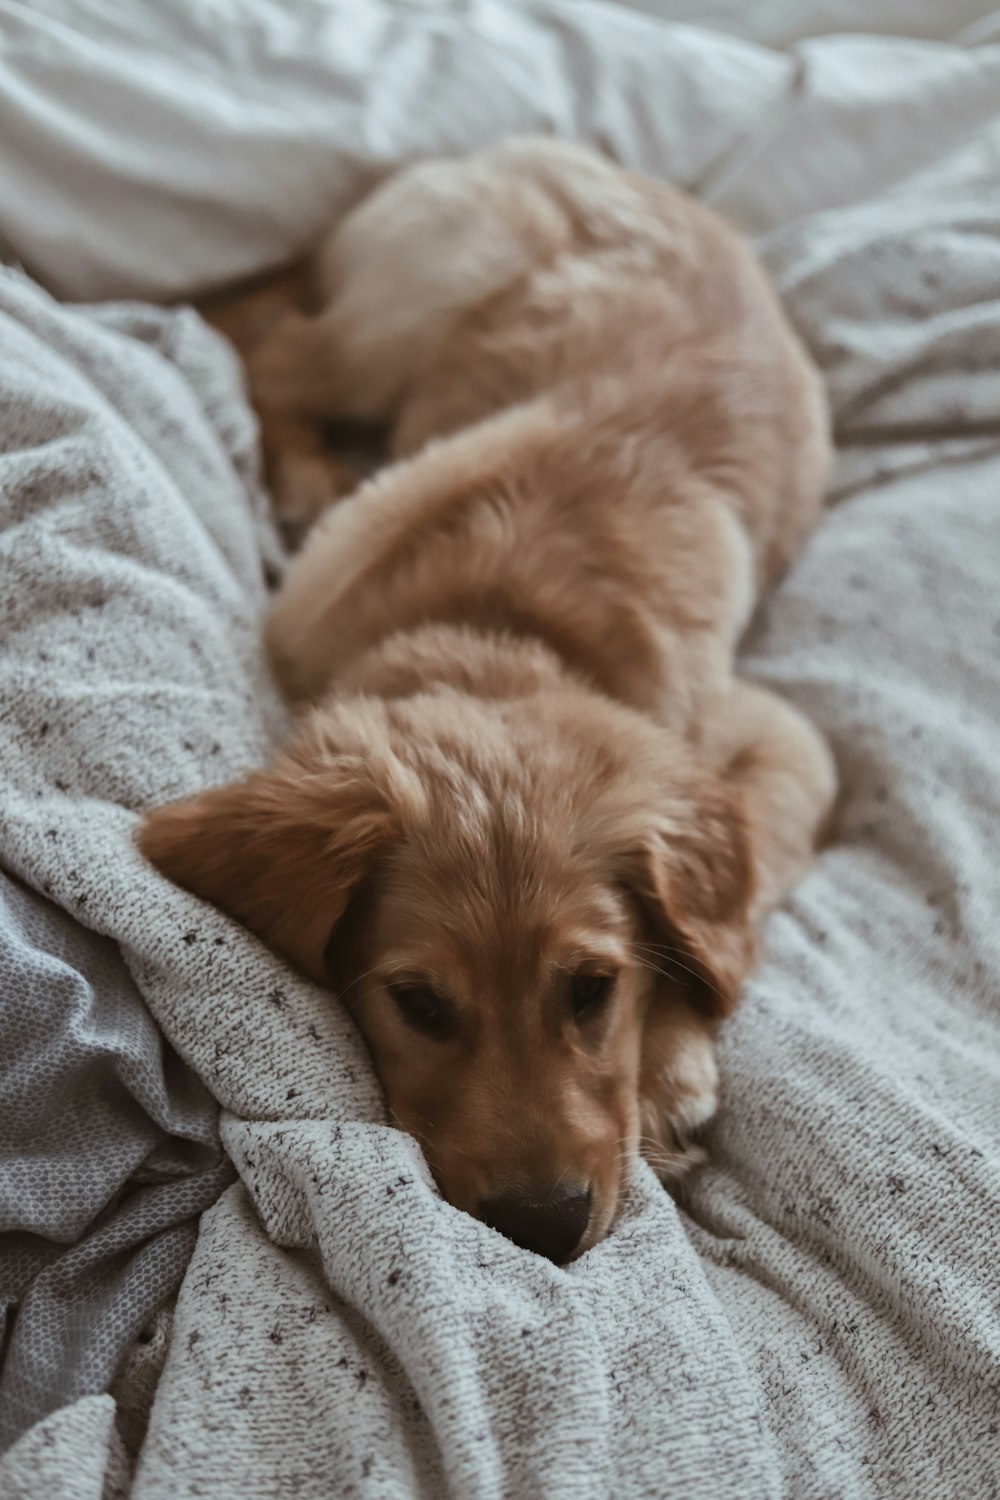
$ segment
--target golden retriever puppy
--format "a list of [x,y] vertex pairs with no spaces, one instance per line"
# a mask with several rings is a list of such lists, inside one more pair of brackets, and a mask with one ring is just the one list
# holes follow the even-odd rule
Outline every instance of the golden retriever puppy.
[[[418,1138],[444,1196],[529,1249],[564,1262],[608,1232],[637,1151],[668,1181],[698,1154],[692,1139],[717,1108],[714,1039],[754,959],[757,924],[807,866],[835,792],[831,758],[813,727],[778,697],[733,677],[733,651],[761,590],[782,572],[818,516],[829,469],[828,423],[817,377],[748,247],[710,212],[676,191],[565,144],[517,140],[467,160],[415,165],[379,187],[321,245],[314,266],[315,314],[276,316],[244,342],[281,510],[298,518],[324,509],[279,591],[266,630],[276,671],[303,714],[297,734],[265,770],[147,816],[138,837],[148,858],[173,880],[232,913],[314,980],[333,986],[366,1037],[395,1122]],[[319,427],[331,417],[389,424],[396,460],[348,499],[329,507],[340,474],[323,455]]]

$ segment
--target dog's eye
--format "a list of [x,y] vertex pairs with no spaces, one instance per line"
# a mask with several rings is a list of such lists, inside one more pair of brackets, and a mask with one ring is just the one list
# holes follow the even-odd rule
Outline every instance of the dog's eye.
[[582,972],[574,975],[571,980],[570,990],[572,1010],[576,1020],[581,1021],[591,1018],[609,999],[614,987],[615,979],[612,975]]
[[398,986],[391,989],[390,993],[403,1016],[412,1027],[426,1035],[440,1040],[448,1036],[451,1030],[451,1020],[447,1005],[433,990],[424,986]]

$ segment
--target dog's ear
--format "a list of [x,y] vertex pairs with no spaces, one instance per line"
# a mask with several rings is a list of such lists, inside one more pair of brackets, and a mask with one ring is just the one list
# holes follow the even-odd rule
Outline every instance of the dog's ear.
[[137,842],[144,855],[169,879],[234,916],[311,977],[322,983],[326,978],[324,950],[354,891],[399,828],[398,786],[386,762],[358,754],[342,754],[312,736],[279,755],[269,767],[243,780],[149,813],[138,829]]
[[756,934],[751,921],[754,876],[750,844],[738,788],[732,787],[721,777],[709,773],[683,805],[658,821],[630,856],[628,882],[652,924],[659,966],[687,987],[693,1004],[701,1013],[718,1020],[733,1011],[756,952]]

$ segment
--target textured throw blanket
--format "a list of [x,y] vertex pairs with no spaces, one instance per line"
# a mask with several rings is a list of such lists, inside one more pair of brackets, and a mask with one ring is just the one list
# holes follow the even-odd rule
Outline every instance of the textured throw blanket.
[[[106,1390],[135,1338],[150,1342],[153,1316],[180,1282],[194,1246],[198,1215],[234,1176],[218,1141],[216,1102],[162,1038],[112,937],[118,934],[103,876],[128,836],[129,779],[167,752],[147,735],[157,714],[168,723],[177,692],[150,680],[119,582],[123,569],[136,599],[155,556],[157,527],[141,517],[158,511],[170,538],[172,521],[161,496],[202,493],[207,503],[229,490],[235,542],[231,591],[249,610],[262,593],[247,494],[235,466],[252,482],[254,434],[232,365],[196,319],[136,308],[86,315],[65,313],[17,273],[0,271],[0,385],[6,396],[0,431],[0,545],[3,757],[0,856],[37,888],[0,874],[0,1299],[6,1331],[0,1367],[0,1450],[44,1415],[78,1396]],[[120,827],[105,851],[81,832],[104,798],[103,823]],[[50,851],[44,865],[15,857],[28,828]]]
[[[151,1323],[166,1298],[177,1289],[195,1244],[198,1213],[212,1203],[233,1175],[219,1148],[215,1106],[208,1092],[165,1044],[113,942],[90,931],[37,893],[0,874],[0,1026],[4,1042],[0,1075],[0,1314],[9,1330],[0,1367],[0,1452],[38,1419],[79,1396],[106,1390],[135,1339],[151,1342]],[[58,842],[56,826],[46,834]]]
[[[0,276],[0,696],[1,860],[13,876],[116,944],[165,1037],[223,1106],[221,1133],[240,1177],[203,1216],[137,1468],[123,1471],[110,1395],[90,1395],[45,1417],[0,1458],[2,1496],[86,1500],[126,1490],[137,1500],[326,1500],[330,1496],[476,1500],[836,1500],[986,1500],[1000,1491],[1000,861],[1000,48],[854,38],[808,40],[786,54],[606,4],[509,6],[505,31],[496,5],[366,4],[352,39],[282,53],[279,10],[256,0],[246,6],[308,98],[317,78],[374,77],[360,135],[392,156],[423,100],[421,147],[458,145],[473,46],[480,112],[498,130],[538,124],[519,80],[544,59],[561,129],[601,140],[626,159],[692,183],[753,232],[830,385],[841,455],[826,522],[750,632],[744,669],[806,707],[831,739],[843,779],[834,842],[768,929],[766,960],[724,1036],[722,1110],[709,1136],[710,1159],[677,1206],[641,1166],[612,1237],[566,1269],[529,1255],[439,1200],[414,1142],[388,1126],[363,1046],[330,996],[294,975],[251,936],[145,868],[130,844],[136,810],[234,775],[260,759],[283,725],[258,646],[264,555],[251,425],[228,355],[188,314],[62,310],[19,275]],[[209,86],[214,31],[192,94],[197,111]],[[26,246],[23,223],[8,238],[37,267],[50,248]],[[181,137],[158,131],[164,162]]]

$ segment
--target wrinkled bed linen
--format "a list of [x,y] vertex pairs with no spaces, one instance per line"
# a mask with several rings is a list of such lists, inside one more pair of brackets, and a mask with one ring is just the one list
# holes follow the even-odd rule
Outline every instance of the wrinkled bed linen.
[[[31,887],[0,872],[0,1294],[4,1331],[0,1364],[0,1450],[52,1410],[107,1389],[121,1363],[158,1330],[157,1310],[176,1291],[195,1244],[198,1217],[235,1175],[219,1144],[216,1100],[162,1037],[115,942],[92,849],[71,855],[78,818],[88,816],[69,790],[81,769],[80,737],[97,721],[93,751],[107,774],[133,756],[142,764],[162,753],[137,724],[127,753],[120,695],[94,625],[109,615],[109,632],[129,635],[115,598],[116,562],[103,554],[100,511],[118,512],[119,529],[136,527],[163,487],[215,491],[227,482],[244,518],[242,587],[262,598],[261,570],[276,558],[256,479],[255,434],[232,359],[195,317],[136,306],[67,314],[16,270],[0,271],[0,384],[5,394],[0,430],[0,627],[3,659],[0,716],[7,737],[0,816],[0,859],[8,860],[20,781],[11,753],[40,778],[32,810],[47,825],[39,832],[66,868],[61,895],[44,877]],[[167,723],[172,695],[144,684],[141,652],[129,664],[141,702],[155,699]],[[56,634],[42,650],[26,649],[25,620]],[[57,695],[44,681],[53,667],[64,674]]]
[[0,1079],[0,1306],[7,1331],[0,1368],[0,1450],[48,1413],[82,1396],[106,1391],[123,1356],[179,1284],[195,1244],[198,1215],[217,1198],[233,1173],[219,1146],[216,1104],[202,1084],[165,1044],[113,942],[90,931],[37,893],[0,874],[0,1027],[4,1040]]
[[[214,382],[222,351],[206,344],[168,426],[140,440],[108,403],[95,415],[81,391],[102,367],[88,356],[40,455],[58,472],[68,449],[102,478],[16,491],[2,552],[16,646],[0,662],[6,858],[15,874],[73,910],[72,870],[87,869],[88,922],[115,939],[166,1036],[224,1106],[222,1133],[240,1176],[203,1218],[131,1494],[142,1500],[181,1497],[657,1497],[811,1500],[989,1496],[1000,1492],[1000,1275],[995,1247],[1000,1199],[1000,876],[994,840],[1000,809],[1000,48],[883,37],[808,37],[786,52],[614,4],[367,4],[292,8],[247,1],[228,32],[192,8],[181,22],[138,6],[112,24],[125,36],[148,26],[168,56],[198,63],[184,104],[169,72],[128,74],[109,34],[101,66],[178,128],[156,131],[158,176],[136,185],[128,172],[149,138],[121,144],[121,184],[159,205],[153,216],[111,214],[123,244],[75,203],[3,226],[24,262],[76,296],[122,288],[159,295],[286,254],[388,159],[547,123],[695,187],[756,235],[788,306],[829,379],[840,454],[827,520],[750,632],[743,666],[808,709],[832,740],[843,780],[835,839],[768,931],[766,961],[724,1037],[722,1109],[709,1138],[711,1160],[677,1207],[641,1167],[610,1240],[564,1270],[532,1257],[440,1202],[414,1142],[387,1127],[364,1049],[339,1010],[236,926],[145,870],[129,844],[135,810],[237,773],[262,756],[281,723],[257,644],[260,560],[243,491],[194,391]],[[14,1445],[0,1477],[53,1497],[95,1498],[115,1448],[105,1396],[67,1406]],[[7,382],[79,338],[79,325],[20,283],[5,282]],[[39,21],[78,95],[80,38],[64,17],[97,9],[48,2]],[[69,159],[54,132],[24,141],[82,165],[89,183],[107,181],[99,99],[86,107],[95,132]],[[222,171],[217,196],[192,165],[193,141]],[[0,416],[7,448],[25,446],[19,403]],[[248,420],[241,405],[214,403],[217,428]],[[131,417],[144,406],[148,364],[127,391]],[[66,1488],[75,1453],[91,1488]],[[46,94],[44,66],[30,78],[35,102]],[[76,256],[53,226],[80,232]]]

